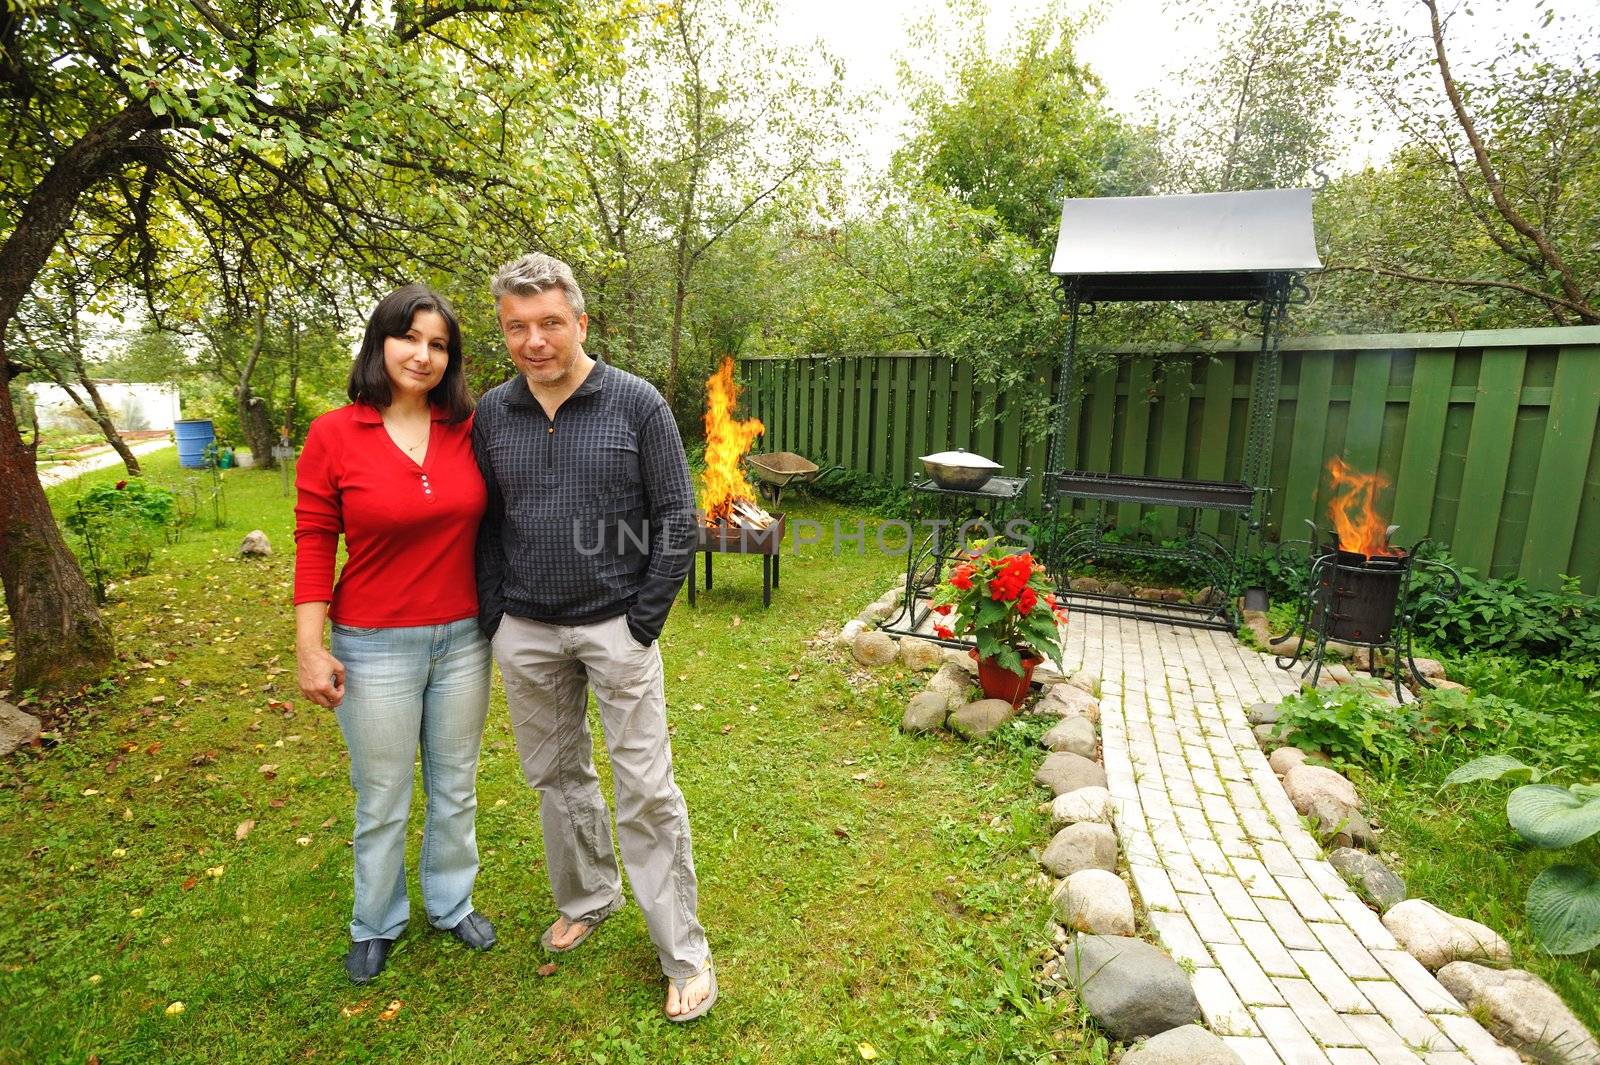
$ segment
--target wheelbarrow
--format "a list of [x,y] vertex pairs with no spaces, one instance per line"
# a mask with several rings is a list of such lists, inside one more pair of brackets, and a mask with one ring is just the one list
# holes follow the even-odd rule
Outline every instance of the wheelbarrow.
[[745,458],[758,483],[758,488],[777,508],[781,503],[781,493],[783,488],[794,482],[808,483],[815,480],[821,469],[814,463],[800,455],[790,452],[774,452],[761,454],[749,454]]

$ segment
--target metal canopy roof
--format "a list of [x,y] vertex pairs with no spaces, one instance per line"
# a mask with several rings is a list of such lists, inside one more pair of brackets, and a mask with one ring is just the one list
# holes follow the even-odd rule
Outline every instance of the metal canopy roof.
[[1082,297],[1089,300],[1259,299],[1275,275],[1320,269],[1312,225],[1311,188],[1160,196],[1065,199],[1051,273],[1077,281]]

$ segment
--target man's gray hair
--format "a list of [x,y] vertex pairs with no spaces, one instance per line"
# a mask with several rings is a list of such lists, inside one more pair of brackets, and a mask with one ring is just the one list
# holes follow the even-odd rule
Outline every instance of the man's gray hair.
[[491,285],[491,293],[497,299],[508,294],[534,295],[555,287],[562,289],[575,314],[583,315],[585,308],[584,296],[569,265],[550,255],[533,252],[504,264],[494,274]]

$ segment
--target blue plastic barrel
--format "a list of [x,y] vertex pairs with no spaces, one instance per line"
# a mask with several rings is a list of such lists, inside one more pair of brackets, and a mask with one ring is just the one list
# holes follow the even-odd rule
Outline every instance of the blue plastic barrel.
[[174,428],[180,467],[192,469],[206,468],[204,455],[205,450],[215,439],[213,422],[208,419],[176,420]]

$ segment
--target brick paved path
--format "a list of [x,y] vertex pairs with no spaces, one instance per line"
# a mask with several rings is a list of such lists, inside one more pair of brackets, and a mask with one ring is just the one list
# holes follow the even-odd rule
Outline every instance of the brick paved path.
[[1518,1055],[1498,1044],[1389,933],[1322,856],[1260,750],[1246,718],[1246,707],[1294,691],[1296,679],[1226,633],[1073,613],[1064,665],[1097,670],[1102,678],[1102,741],[1108,785],[1117,805],[1116,826],[1151,926],[1174,957],[1194,965],[1193,984],[1207,1022],[1247,1063],[1427,1065],[1517,1065]]

